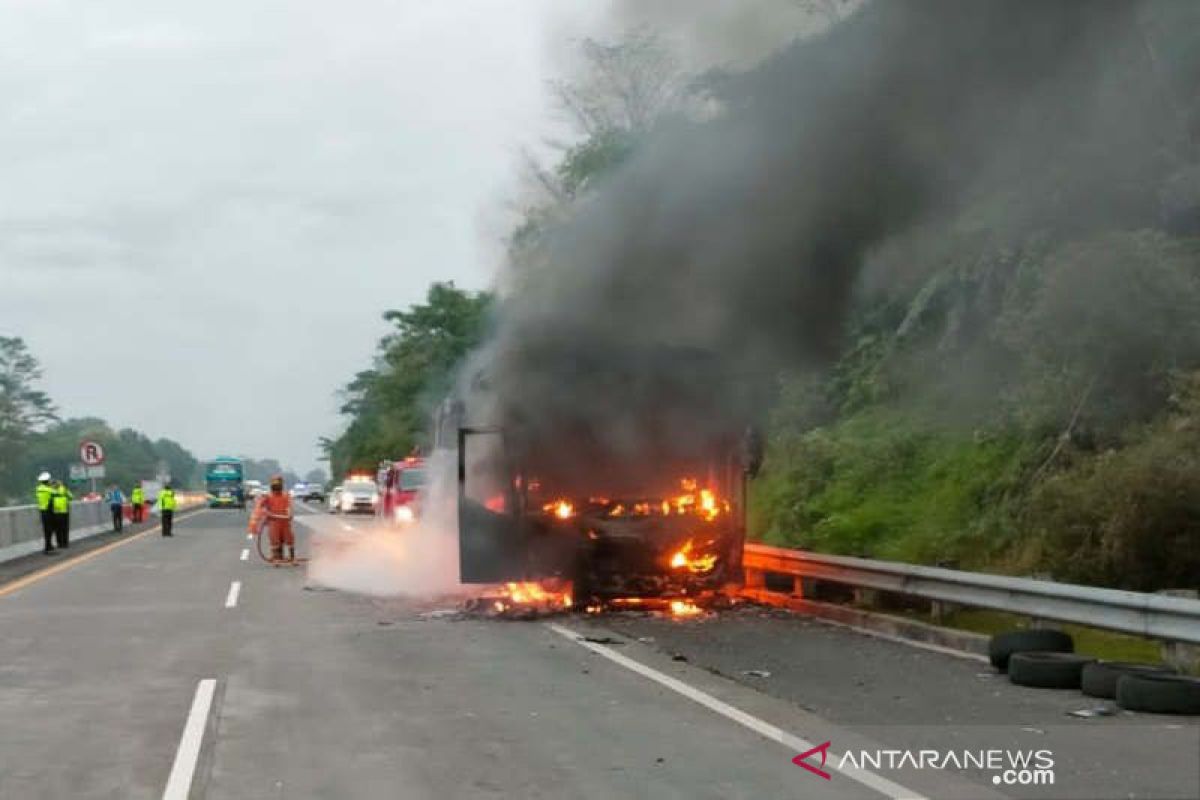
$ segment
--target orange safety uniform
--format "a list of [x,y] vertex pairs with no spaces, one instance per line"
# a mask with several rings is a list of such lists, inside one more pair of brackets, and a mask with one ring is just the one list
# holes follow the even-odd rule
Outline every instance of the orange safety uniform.
[[269,526],[271,546],[273,557],[279,558],[283,548],[286,544],[294,557],[294,535],[291,522],[292,516],[291,496],[285,492],[270,491],[260,497],[251,520],[252,532],[260,533],[264,525]]

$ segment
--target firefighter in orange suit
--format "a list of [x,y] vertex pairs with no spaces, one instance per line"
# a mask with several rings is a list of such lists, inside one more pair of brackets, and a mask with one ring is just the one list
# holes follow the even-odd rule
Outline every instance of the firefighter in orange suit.
[[293,513],[290,495],[284,491],[282,476],[274,476],[270,482],[270,490],[259,498],[250,522],[250,532],[260,535],[264,526],[269,527],[271,547],[271,561],[284,560],[284,547],[288,548],[286,560],[295,561],[295,546],[291,520]]

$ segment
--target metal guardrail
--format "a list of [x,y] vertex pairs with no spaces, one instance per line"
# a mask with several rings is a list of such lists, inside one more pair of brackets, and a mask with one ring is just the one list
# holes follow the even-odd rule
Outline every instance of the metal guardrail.
[[884,591],[966,606],[998,610],[1043,619],[1069,622],[1157,639],[1200,644],[1200,600],[1045,581],[808,552],[755,544],[746,544],[743,560],[749,589],[761,591],[764,585],[764,573],[774,573]]

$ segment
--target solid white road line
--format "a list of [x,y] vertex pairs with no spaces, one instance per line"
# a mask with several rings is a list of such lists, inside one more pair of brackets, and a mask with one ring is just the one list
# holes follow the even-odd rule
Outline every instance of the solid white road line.
[[[630,658],[608,647],[587,641],[578,633],[554,623],[546,623],[547,627],[560,635],[705,707],[731,720],[768,739],[779,743],[795,753],[801,753],[814,749],[816,745],[726,703],[703,691]],[[837,772],[894,800],[925,800],[922,795],[867,770],[847,767],[840,770],[836,765],[841,758],[830,751],[824,769]]]
[[225,601],[225,608],[232,608],[236,606],[240,591],[241,585],[241,581],[233,581],[231,585]]
[[240,558],[241,561],[247,561],[249,556],[250,552],[249,548],[245,548],[241,551]]
[[216,683],[216,679],[201,679],[198,684],[192,705],[178,746],[176,755],[162,798],[166,800],[187,800],[198,759],[205,729],[214,694]]

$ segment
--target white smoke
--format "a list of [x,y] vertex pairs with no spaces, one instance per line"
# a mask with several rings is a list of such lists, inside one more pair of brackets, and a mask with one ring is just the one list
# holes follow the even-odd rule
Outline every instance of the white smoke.
[[326,525],[313,533],[312,556],[308,572],[309,584],[373,596],[430,598],[460,593],[457,528],[456,487],[453,453],[441,451],[432,456],[427,466],[429,482],[423,494],[420,519],[412,526],[396,526],[373,520],[352,525],[353,531],[346,531],[339,525]]

